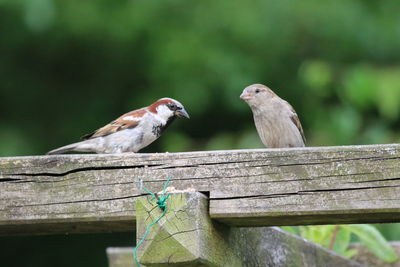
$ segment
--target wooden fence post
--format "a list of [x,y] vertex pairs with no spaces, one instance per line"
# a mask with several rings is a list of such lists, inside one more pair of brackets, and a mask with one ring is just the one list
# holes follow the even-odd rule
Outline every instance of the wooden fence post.
[[[229,228],[223,225],[211,221],[208,209],[208,198],[203,194],[198,192],[190,193],[172,194],[167,201],[167,211],[164,217],[157,222],[150,230],[141,246],[138,248],[137,255],[141,263],[147,266],[156,266],[184,264],[184,266],[241,266],[241,264],[224,238],[224,234]],[[137,243],[139,243],[146,231],[146,227],[155,221],[162,215],[163,211],[149,197],[141,197],[136,201],[137,227]]]

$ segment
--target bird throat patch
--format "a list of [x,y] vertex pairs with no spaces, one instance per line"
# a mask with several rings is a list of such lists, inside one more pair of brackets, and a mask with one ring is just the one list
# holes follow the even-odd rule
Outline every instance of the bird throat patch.
[[169,118],[165,124],[160,124],[153,126],[152,131],[153,134],[158,138],[168,127],[175,119],[175,115],[174,117]]

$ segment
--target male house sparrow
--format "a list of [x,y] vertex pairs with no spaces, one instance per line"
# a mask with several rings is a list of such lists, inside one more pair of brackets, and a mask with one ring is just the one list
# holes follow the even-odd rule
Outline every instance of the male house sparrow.
[[107,153],[113,153],[136,152],[147,146],[160,137],[161,133],[169,126],[176,117],[182,117],[189,118],[188,114],[181,103],[171,98],[163,98],[158,100],[149,106],[129,112],[125,114],[103,127],[92,133],[82,137],[83,141],[64,146],[46,153],[49,154],[58,154],[70,151],[86,152]]
[[269,88],[261,84],[254,84],[245,88],[240,96],[240,98],[247,102],[252,111],[257,131],[264,145],[270,148],[295,147],[305,147],[305,136],[299,119],[294,109],[289,103],[278,96]]

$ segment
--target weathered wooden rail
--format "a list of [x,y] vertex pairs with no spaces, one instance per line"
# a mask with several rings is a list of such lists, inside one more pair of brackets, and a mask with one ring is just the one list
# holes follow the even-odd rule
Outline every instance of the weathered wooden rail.
[[256,226],[324,224],[400,222],[400,144],[385,145],[244,150],[148,154],[99,155],[68,155],[0,158],[0,235],[131,231],[135,229],[136,219],[135,201],[145,196],[142,185],[154,191],[160,191],[167,178],[171,177],[170,185],[179,190],[191,189],[208,195],[207,213],[213,221],[236,230],[231,233],[241,233],[239,226],[251,227]]
[[145,195],[140,188],[141,183],[152,190],[160,190],[169,175],[170,185],[178,189],[192,188],[209,194],[211,218],[230,225],[244,226],[298,225],[305,224],[394,222],[400,220],[400,145],[382,145],[338,147],[318,147],[293,149],[217,151],[178,153],[107,155],[68,155],[0,158],[0,234],[37,233],[128,231],[134,228],[135,217],[134,202],[137,197]]

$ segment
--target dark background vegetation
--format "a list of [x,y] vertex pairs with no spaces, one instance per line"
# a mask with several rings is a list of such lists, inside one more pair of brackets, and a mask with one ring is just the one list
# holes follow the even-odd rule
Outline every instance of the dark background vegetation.
[[[176,98],[184,104],[191,116],[191,120],[179,120],[157,141],[143,152],[152,152],[250,148],[262,147],[255,130],[250,110],[238,97],[244,87],[253,83],[265,83],[293,105],[299,114],[310,146],[391,143],[400,141],[400,5],[398,1],[353,0],[320,1],[260,0],[210,0],[194,1],[182,0],[112,1],[0,0],[0,156],[40,155],[53,148],[77,141],[79,137],[109,122],[123,113],[149,104],[159,98],[166,96]],[[132,245],[133,235],[122,234],[33,237],[0,237],[1,266],[53,266],[56,261],[58,266],[106,266],[105,246]],[[397,225],[379,226],[388,239],[400,239],[400,229]]]

